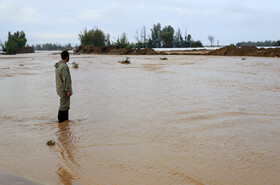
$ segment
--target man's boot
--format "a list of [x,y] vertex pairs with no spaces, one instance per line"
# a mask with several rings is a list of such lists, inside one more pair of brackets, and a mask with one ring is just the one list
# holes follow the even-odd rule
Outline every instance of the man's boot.
[[59,110],[58,115],[58,122],[61,123],[67,120],[69,120],[69,114],[67,109],[67,111],[63,111]]
[[63,114],[61,110],[59,110],[58,113],[58,123],[59,123],[63,122]]
[[69,114],[68,110],[66,111],[65,112],[65,120],[69,120]]

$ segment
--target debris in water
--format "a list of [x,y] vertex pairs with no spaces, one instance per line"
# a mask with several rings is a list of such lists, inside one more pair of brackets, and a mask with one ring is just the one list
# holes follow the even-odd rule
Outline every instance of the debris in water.
[[121,61],[119,61],[119,63],[124,64],[130,64],[130,57],[126,57],[126,59]]
[[79,64],[75,62],[72,63],[73,68],[79,68]]
[[168,60],[168,58],[166,57],[160,57],[160,60]]
[[244,58],[243,56],[242,60],[246,60],[245,56]]
[[50,146],[51,146],[55,145],[55,141],[53,140],[49,140],[46,144]]

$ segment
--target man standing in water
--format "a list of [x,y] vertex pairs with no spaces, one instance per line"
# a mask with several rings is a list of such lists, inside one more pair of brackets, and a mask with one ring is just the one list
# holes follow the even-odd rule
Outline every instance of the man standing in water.
[[56,82],[56,86],[57,94],[59,95],[60,99],[60,104],[58,114],[58,122],[60,123],[69,120],[68,115],[68,111],[70,108],[70,98],[73,92],[72,91],[72,84],[70,72],[67,63],[70,60],[68,51],[63,51],[61,54],[61,60],[54,65],[56,69],[55,70]]

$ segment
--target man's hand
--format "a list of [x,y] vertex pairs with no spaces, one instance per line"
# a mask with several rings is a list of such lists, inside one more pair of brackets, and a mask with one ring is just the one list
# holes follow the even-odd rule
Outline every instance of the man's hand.
[[72,94],[70,91],[67,91],[67,96],[69,99]]

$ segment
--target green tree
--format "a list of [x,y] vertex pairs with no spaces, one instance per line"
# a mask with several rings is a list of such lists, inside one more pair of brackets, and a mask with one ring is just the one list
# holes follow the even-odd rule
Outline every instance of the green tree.
[[2,45],[3,51],[4,51],[8,54],[16,54],[17,51],[25,47],[27,41],[26,36],[24,32],[25,31],[18,31],[13,34],[10,33],[12,32],[8,32],[8,39],[5,43],[3,47]]
[[184,41],[182,36],[181,33],[180,29],[177,29],[179,30],[175,33],[174,40],[174,46],[177,47],[183,47],[184,45]]
[[149,45],[154,48],[160,48],[161,46],[161,40],[160,36],[161,30],[161,24],[159,23],[155,24],[154,24],[152,29],[151,30],[151,38],[149,42]]
[[192,47],[192,37],[189,33],[186,37],[185,35],[185,45],[184,43],[185,47]]
[[169,25],[169,26],[164,27],[161,32],[160,34],[160,38],[162,41],[163,47],[168,48],[173,47],[173,39],[174,31],[173,27]]
[[[147,46],[147,48],[155,48],[154,44],[153,43],[151,37],[148,41]],[[156,48],[158,48],[157,46]]]
[[199,41],[192,41],[192,45],[191,43],[192,47],[203,47],[202,43],[200,42],[202,41],[197,40]]
[[131,45],[130,45],[127,37],[125,32],[124,32],[121,37],[117,39],[116,45],[120,48],[131,48]]
[[5,42],[5,46],[3,50],[4,51],[8,54],[16,54],[16,52],[18,49],[18,44],[14,41],[7,41],[9,42]]
[[86,29],[82,32],[79,34],[79,38],[82,46],[89,45],[91,45],[95,47],[104,46],[105,46],[105,35],[103,31],[97,28],[89,30]]
[[23,48],[24,47],[25,47],[27,41],[26,36],[24,32],[25,31],[20,31],[20,32],[18,31],[14,33],[14,37],[16,41],[18,44],[19,49]]

